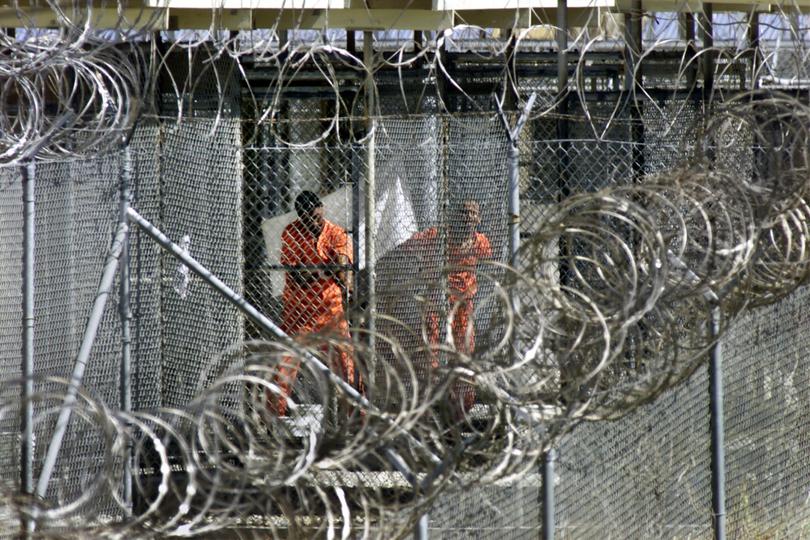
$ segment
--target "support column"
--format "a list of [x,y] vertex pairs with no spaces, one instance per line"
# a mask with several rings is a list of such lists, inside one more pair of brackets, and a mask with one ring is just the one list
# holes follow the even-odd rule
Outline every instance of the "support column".
[[712,309],[711,322],[711,336],[715,341],[710,352],[709,380],[710,390],[711,463],[712,479],[712,504],[714,523],[715,540],[725,540],[726,536],[725,468],[725,464],[723,392],[722,348],[720,340],[721,311],[718,306]]
[[[557,0],[557,20],[556,39],[558,51],[557,111],[558,115],[556,128],[558,143],[557,153],[558,161],[558,201],[562,201],[570,195],[569,180],[569,154],[568,95],[568,59],[567,55],[568,39],[568,0]],[[549,448],[543,457],[541,474],[542,480],[541,502],[542,506],[542,540],[553,540],[555,535],[555,505],[554,466],[555,452],[554,448]],[[559,272],[559,279],[562,286],[566,280],[567,266],[565,260],[568,247],[561,243],[558,247],[560,259]],[[563,387],[566,383],[561,379],[560,383]]]
[[643,51],[642,30],[642,0],[632,0],[631,13],[625,15],[625,53],[626,59],[625,88],[629,102],[631,152],[632,158],[632,179],[634,183],[639,182],[643,176],[644,162],[644,155],[642,146],[644,139],[643,108],[642,103],[643,94],[639,92],[643,85],[643,68],[639,63]]
[[365,88],[365,109],[367,141],[366,151],[365,190],[365,238],[366,288],[365,293],[367,304],[366,328],[368,332],[369,363],[367,367],[370,387],[374,383],[373,378],[375,366],[376,298],[376,255],[375,251],[376,235],[376,212],[375,203],[376,181],[375,159],[376,147],[375,120],[376,106],[374,80],[374,66],[373,31],[364,31],[364,62],[366,71]]
[[555,531],[555,514],[554,463],[556,459],[556,451],[553,449],[549,449],[544,456],[542,481],[543,485],[543,540],[553,540]]
[[[714,83],[715,61],[715,54],[712,50],[702,54],[701,69],[701,73],[703,80],[703,97],[704,103],[708,103],[711,99]],[[699,16],[699,24],[703,51],[713,48],[713,7],[711,3],[703,3],[703,11]]]
[[346,51],[355,56],[356,52],[356,37],[355,30],[351,29],[346,29]]
[[[119,314],[121,323],[122,351],[120,370],[120,407],[123,412],[128,413],[132,411],[131,384],[131,333],[130,328],[132,317],[130,302],[130,272],[128,211],[130,199],[130,185],[132,174],[131,149],[127,143],[122,149],[122,167],[120,185],[120,221],[125,224],[124,235],[120,263]],[[124,461],[122,499],[126,511],[131,514],[133,505],[132,494],[132,459],[133,451],[131,438],[128,442]]]
[[637,64],[639,60],[642,49],[642,4],[641,0],[632,0],[631,5],[631,11],[624,14],[625,22],[624,34],[625,44],[625,76],[624,87],[625,91],[632,92],[637,88],[637,84],[641,83],[641,77],[637,69]]
[[[683,13],[683,27],[684,37],[686,44],[686,58],[692,61],[695,57],[696,52],[695,37],[695,21],[694,14],[690,12]],[[694,88],[696,83],[696,76],[697,68],[692,62],[686,71],[687,82],[687,86],[690,90]]]
[[567,94],[568,78],[568,65],[567,58],[568,36],[568,11],[567,0],[558,0],[557,5],[556,21],[557,27],[555,32],[558,51],[558,98],[562,97]]
[[[23,268],[22,291],[23,310],[22,329],[22,362],[21,371],[23,379],[22,390],[20,457],[20,487],[23,494],[30,496],[34,495],[33,468],[34,446],[33,417],[34,331],[35,213],[35,164],[26,162],[21,168],[23,199]],[[21,528],[25,537],[33,531],[33,523],[23,517]]]
[[748,45],[751,50],[751,80],[750,87],[753,91],[759,88],[759,71],[761,58],[760,53],[760,41],[759,36],[760,32],[759,15],[759,11],[753,11],[749,14],[748,35]]

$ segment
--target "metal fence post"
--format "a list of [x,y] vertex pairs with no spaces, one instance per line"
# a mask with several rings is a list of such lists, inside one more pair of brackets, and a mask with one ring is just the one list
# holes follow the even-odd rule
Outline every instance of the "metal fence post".
[[644,126],[641,96],[636,97],[636,91],[643,87],[642,68],[640,60],[643,49],[642,26],[642,14],[643,8],[641,0],[633,0],[630,14],[625,15],[625,50],[626,58],[625,89],[630,105],[629,109],[630,117],[632,167],[633,183],[638,182],[643,175],[644,165],[644,154],[642,146],[644,139]]
[[[366,326],[368,332],[369,362],[367,369],[369,376],[375,368],[376,294],[376,273],[375,262],[376,222],[375,193],[376,189],[375,166],[375,121],[373,117],[376,108],[375,101],[375,92],[373,76],[374,63],[373,54],[373,31],[364,31],[364,61],[366,70],[365,91],[365,109],[367,132],[365,204],[365,254],[367,279],[366,284],[367,317]],[[369,380],[369,385],[373,384],[373,380]]]
[[[127,143],[122,150],[122,165],[120,185],[120,221],[125,224],[124,235],[120,263],[119,313],[121,322],[122,352],[120,370],[120,405],[123,412],[128,413],[132,411],[131,386],[131,331],[130,327],[132,316],[130,301],[130,273],[128,212],[130,193],[130,185],[132,174],[131,147]],[[132,448],[130,439],[125,455],[123,477],[123,492],[122,497],[126,511],[132,513]]]
[[[557,23],[556,36],[558,51],[557,111],[558,115],[557,124],[559,176],[558,180],[559,192],[559,201],[563,200],[569,196],[568,146],[569,130],[567,115],[568,111],[568,59],[567,55],[568,41],[568,5],[567,0],[558,0],[556,16]],[[555,453],[552,447],[545,453],[542,471],[542,533],[544,540],[553,540],[555,532],[555,511],[554,466]],[[565,281],[565,275],[567,271],[565,261],[567,246],[561,243],[558,247],[560,254],[559,280],[562,285]],[[561,377],[561,384],[565,384]]]
[[752,60],[751,67],[751,79],[750,88],[755,91],[759,86],[759,69],[761,64],[760,43],[760,35],[759,12],[754,9],[749,15],[747,38],[748,36],[748,44],[751,50],[751,56]]
[[[625,13],[625,64],[626,68],[624,86],[625,98],[624,102],[629,109],[630,130],[629,137],[630,141],[631,177],[630,181],[635,185],[643,180],[645,159],[644,150],[644,139],[645,135],[642,98],[644,98],[641,55],[643,51],[642,24],[642,18],[643,8],[641,0],[632,0],[630,13]],[[626,366],[633,371],[637,368],[636,355],[636,348],[638,343],[635,337],[631,337],[628,341],[628,353],[626,359]],[[636,256],[641,240],[639,234],[632,232],[629,237],[632,248]]]
[[[33,161],[21,166],[23,201],[23,260],[22,299],[23,303],[22,338],[22,363],[21,370],[23,379],[20,436],[20,473],[21,491],[26,495],[34,495],[33,471],[34,441],[33,424],[33,405],[34,345],[34,276],[35,266],[34,262],[35,250],[35,178],[36,170]],[[21,530],[26,534],[33,532],[32,522],[23,516]]]
[[[713,36],[713,7],[711,3],[704,3],[702,13],[699,13],[699,21],[700,35],[702,42],[702,48],[705,52],[702,57],[703,97],[705,104],[710,104],[713,91],[715,66],[715,52],[710,50],[714,47]],[[705,115],[709,111],[704,111]]]
[[[711,455],[712,511],[713,509],[715,540],[725,540],[725,462],[722,363],[722,348],[720,340],[721,322],[722,313],[719,305],[720,299],[712,289],[706,289],[703,293],[704,298],[714,306],[711,311],[709,325],[709,333],[713,343],[710,349],[709,366],[708,371],[709,379]],[[687,280],[693,284],[701,284],[701,279],[689,269],[685,262],[668,250],[668,261],[676,269],[683,272]]]
[[693,63],[696,55],[695,32],[695,17],[693,13],[689,12],[683,14],[683,34],[686,46],[685,49],[686,59],[690,64],[686,71],[686,84],[688,89],[693,90],[696,84],[696,77],[697,69]]
[[711,462],[712,482],[712,504],[715,536],[715,540],[726,540],[725,478],[724,418],[723,403],[724,396],[723,391],[722,349],[720,339],[721,311],[719,307],[713,307],[711,315],[711,337],[715,340],[710,351],[709,379],[710,393]]
[[428,529],[429,523],[429,519],[427,514],[423,514],[417,522],[414,532],[413,536],[414,540],[427,540],[429,537],[429,533]]
[[555,532],[555,489],[554,482],[555,468],[554,464],[557,454],[555,449],[551,448],[546,452],[544,457],[542,478],[543,494],[543,519],[542,528],[544,540],[553,540]]
[[[709,379],[710,393],[711,462],[712,480],[712,506],[714,521],[715,540],[726,540],[725,467],[724,428],[722,364],[722,346],[720,340],[721,311],[719,306],[715,306],[711,313],[710,329],[711,337],[714,341],[710,351]],[[702,62],[704,118],[709,115],[714,84],[715,52],[710,50],[713,46],[713,7],[711,3],[704,3],[702,12],[699,17],[703,50],[707,50]]]
[[518,262],[518,254],[520,246],[520,151],[519,147],[520,135],[530,115],[537,95],[533,92],[529,97],[520,116],[517,120],[514,128],[510,128],[507,116],[502,103],[498,103],[499,115],[509,140],[507,173],[508,177],[507,193],[508,199],[509,229],[509,263],[512,268],[517,268]]
[[[514,128],[510,127],[508,118],[504,108],[509,105],[505,96],[502,103],[497,101],[499,116],[509,141],[507,172],[507,185],[509,236],[509,264],[513,271],[517,271],[519,263],[520,231],[520,134],[529,118],[537,95],[534,91],[528,98],[521,114],[518,118]],[[517,333],[513,330],[511,338],[511,357],[513,362],[517,362]],[[520,299],[513,291],[510,295],[510,301],[514,310],[519,310]]]

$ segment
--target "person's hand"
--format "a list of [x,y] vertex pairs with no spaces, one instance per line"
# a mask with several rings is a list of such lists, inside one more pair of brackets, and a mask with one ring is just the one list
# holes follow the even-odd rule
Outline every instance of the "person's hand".
[[342,295],[343,299],[343,306],[344,312],[348,312],[353,303],[354,297],[352,290],[348,290]]
[[296,270],[294,274],[296,281],[301,285],[310,285],[320,279],[324,279],[324,273],[320,270]]

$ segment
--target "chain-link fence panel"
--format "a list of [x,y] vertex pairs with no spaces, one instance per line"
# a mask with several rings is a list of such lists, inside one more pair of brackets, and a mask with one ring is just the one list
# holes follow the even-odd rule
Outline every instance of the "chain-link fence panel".
[[702,104],[695,98],[686,96],[681,99],[672,99],[644,101],[642,105],[642,120],[644,128],[643,162],[645,174],[654,174],[689,165],[691,160],[698,157],[698,148],[702,119]]
[[[240,171],[241,165],[232,150],[240,140],[238,120],[223,120],[216,129],[213,120],[199,118],[180,126],[168,128],[164,134],[161,179],[161,215],[164,232],[237,292],[242,290],[241,184]],[[215,295],[182,264],[167,253],[162,253],[162,272],[162,405],[167,406],[184,404],[198,393],[201,376],[213,357],[242,339],[243,324],[241,315],[222,298]],[[222,141],[232,141],[226,146]]]
[[[21,317],[22,304],[23,262],[23,194],[20,167],[0,167],[0,252],[2,256],[0,260],[0,296],[0,368],[6,380],[21,377],[22,324]],[[4,415],[0,425],[0,466],[4,472],[2,485],[13,492],[19,485],[20,467],[20,428],[19,409],[15,408]]]
[[[377,309],[411,330],[397,338],[415,351],[431,339],[425,319],[430,310],[413,299],[425,295],[426,270],[448,263],[450,235],[464,220],[452,212],[468,199],[478,201],[481,223],[477,231],[488,239],[493,260],[506,259],[506,136],[492,116],[460,116],[390,117],[377,120],[375,175],[377,210]],[[607,530],[615,536],[703,536],[711,527],[707,380],[702,369],[687,384],[619,422],[582,425],[561,444],[557,483],[558,497],[557,520],[561,534],[573,537],[598,537]],[[534,118],[530,136],[520,139],[523,233],[530,234],[548,208],[568,195],[641,180],[642,176],[691,165],[698,155],[715,159],[716,165],[740,175],[751,175],[750,137],[743,134],[717,145],[714,154],[700,146],[700,103],[689,99],[644,103],[636,120],[604,104],[590,108],[587,121],[580,113],[567,117]],[[282,320],[285,265],[279,260],[284,227],[297,217],[293,202],[303,189],[315,190],[360,250],[364,244],[362,194],[367,156],[362,146],[348,143],[296,147],[273,138],[279,133],[299,133],[301,143],[314,139],[323,125],[310,119],[293,128],[267,130],[262,144],[246,149],[245,201],[263,228],[262,242],[256,243],[262,278],[249,281],[258,290],[263,286],[275,300],[258,303]],[[541,509],[538,486],[478,489],[441,499],[430,509],[431,531],[443,535],[478,533],[519,537],[538,534]],[[566,120],[570,139],[556,139],[559,120]],[[479,310],[476,326],[488,325],[487,310]],[[284,216],[287,222],[272,229],[266,223]],[[384,334],[396,331],[381,320],[377,328]],[[432,358],[411,357],[425,369]],[[355,255],[355,269],[364,266],[364,255]],[[644,135],[638,141],[631,140],[633,133]],[[594,486],[599,486],[599,496],[593,497]],[[384,363],[386,350],[378,351]],[[644,130],[633,128],[638,121]]]
[[436,500],[430,512],[430,538],[436,538],[440,540],[452,540],[470,538],[493,540],[528,540],[537,538],[541,535],[542,503],[541,494],[542,482],[539,474],[525,476],[520,480],[493,486],[483,486],[463,491],[449,489]]
[[686,383],[619,421],[579,425],[560,445],[554,482],[556,493],[555,520],[558,535],[562,538],[660,538],[707,537],[711,530],[711,491],[710,476],[708,379],[705,370],[700,370]]
[[[324,208],[324,219],[341,228],[346,234],[348,242],[346,248],[349,259],[354,260],[354,247],[357,243],[357,233],[353,218],[357,195],[354,187],[359,177],[362,160],[359,149],[349,143],[322,143],[307,145],[308,140],[317,141],[322,121],[317,120],[290,122],[272,131],[266,124],[258,126],[259,136],[254,143],[245,148],[244,216],[245,293],[247,298],[279,324],[284,313],[282,299],[285,287],[287,265],[282,262],[283,234],[286,228],[300,217],[295,209],[295,202],[301,193],[306,191],[317,195]],[[339,264],[334,261],[317,263],[310,261],[313,271],[331,271],[318,265]],[[283,143],[284,136],[292,135],[301,142]],[[352,270],[349,264],[342,271]]]
[[[705,372],[699,371],[689,382],[619,421],[581,425],[560,444],[555,483],[557,493],[556,520],[558,535],[569,538],[702,536],[711,529],[710,507],[711,499],[708,451],[695,454],[695,445],[707,445],[709,440],[708,385]],[[636,111],[606,103],[588,104],[587,117],[582,110],[576,115],[542,117],[534,120],[534,134],[546,135],[521,146],[530,152],[530,162],[522,159],[529,178],[522,186],[523,230],[528,233],[541,224],[548,209],[569,196],[613,186],[643,181],[643,176],[689,165],[695,151],[696,135],[699,131],[696,115],[680,114],[676,126],[660,120],[658,107],[695,111],[694,101],[654,104],[643,100]],[[560,280],[566,280],[571,276],[560,267]],[[568,133],[570,138],[558,140],[559,133]],[[564,248],[574,253],[575,245]]]
[[[130,226],[130,270],[131,292],[130,306],[132,313],[131,331],[132,335],[132,402],[135,409],[152,409],[161,405],[161,267],[161,249],[136,227]],[[130,205],[141,213],[154,219],[154,224],[161,227],[160,208],[161,125],[155,120],[151,119],[140,124],[133,133],[130,144],[130,157],[133,170],[130,182]]]
[[[190,63],[179,58],[176,63],[189,71],[188,77],[195,81],[195,93],[184,104],[190,114],[180,123],[164,122],[160,152],[160,220],[164,232],[235,291],[243,291],[242,236],[242,139],[239,112],[238,87],[232,73],[235,65],[230,60],[209,61],[204,56]],[[183,265],[165,251],[161,255],[161,403],[165,406],[180,406],[196,396],[208,370],[220,354],[243,339],[243,316],[224,299],[215,294]],[[178,104],[170,93],[163,97],[164,112],[172,119],[172,111]],[[183,80],[184,72],[180,70],[178,77]]]
[[[119,219],[119,189],[123,164],[123,152],[95,157],[37,164],[33,171],[35,190],[34,372],[36,376],[70,378],[86,331],[93,302],[97,299],[100,280]],[[159,313],[148,286],[154,291],[158,285],[154,269],[148,270],[143,261],[156,262],[156,252],[142,245],[137,232],[133,232],[134,306],[133,332],[134,402],[147,407],[157,405],[155,379],[159,369],[159,341],[154,334],[159,326],[155,321]],[[86,417],[75,411],[65,432],[46,493],[46,500],[75,501],[100,479],[104,467],[103,442],[104,434],[88,424]],[[80,384],[91,390],[93,397],[112,407],[120,406],[120,363],[122,347],[118,294],[119,282],[116,278],[110,292]],[[21,170],[16,168],[4,168],[1,237],[16,239],[3,250],[11,274],[4,281],[1,313],[12,313],[20,309],[22,296],[22,207]],[[139,127],[132,139],[136,173],[130,178],[135,201],[158,201],[156,175],[145,171],[157,169],[157,127]],[[35,407],[34,480],[42,473],[43,462],[51,444],[61,401],[51,397],[38,401]],[[6,375],[20,374],[21,326],[18,316],[2,323]],[[2,456],[16,473],[8,476],[9,481],[17,483],[19,475],[19,432],[4,429]],[[66,387],[53,383],[38,382],[35,390],[42,396],[64,394]],[[115,506],[108,497],[89,501],[98,510],[115,514]],[[18,427],[19,417],[5,414],[4,420]]]
[[[35,188],[34,373],[41,377],[59,377],[69,381],[90,321],[91,308],[98,296],[101,277],[119,219],[118,207],[121,170],[121,156],[117,153],[88,159],[75,159],[57,163],[40,163],[35,168]],[[87,426],[86,419],[77,413],[72,415],[60,447],[55,446],[56,414],[61,402],[35,403],[34,415],[40,419],[35,425],[34,479],[43,474],[46,453],[54,450],[58,452],[46,494],[46,501],[77,501],[104,471],[102,433]],[[93,391],[96,398],[116,406],[120,403],[119,383],[121,334],[116,283],[110,294],[80,383]],[[65,386],[41,383],[38,392],[64,392]],[[98,508],[113,507],[109,498],[100,498],[89,503]]]
[[810,367],[808,363],[810,347],[810,288],[804,287],[778,303],[749,313],[736,321],[723,341],[724,366],[723,370],[726,446],[728,530],[730,536],[742,538],[802,538],[810,534],[810,505],[808,499],[810,480],[807,458],[810,447],[810,424],[807,413],[810,402]]

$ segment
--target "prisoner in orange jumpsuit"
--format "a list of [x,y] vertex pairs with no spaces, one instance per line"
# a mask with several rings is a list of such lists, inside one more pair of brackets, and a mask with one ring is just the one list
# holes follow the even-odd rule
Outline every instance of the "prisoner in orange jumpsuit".
[[[474,307],[473,300],[478,290],[476,270],[479,261],[492,258],[492,249],[488,238],[477,230],[481,220],[479,203],[468,199],[451,210],[446,239],[447,264],[451,268],[448,275],[447,300],[449,314],[452,318],[450,325],[455,349],[470,356],[475,350],[475,328],[472,319]],[[441,247],[440,231],[434,227],[415,234],[406,243],[406,247],[409,251],[423,253],[434,260]],[[475,390],[470,384],[458,383],[451,391],[451,399],[454,407],[460,404],[463,412],[469,411],[475,399]],[[438,310],[430,308],[426,314],[427,337],[431,344],[438,345],[440,341],[440,321]],[[438,368],[438,360],[434,354],[431,359],[432,368]],[[428,260],[426,265],[430,268],[438,262]]]
[[[282,299],[283,307],[281,328],[290,336],[301,337],[314,332],[330,333],[340,338],[349,338],[349,329],[344,307],[344,293],[349,286],[348,271],[336,267],[352,264],[352,248],[350,240],[345,230],[324,218],[323,201],[312,191],[304,191],[296,197],[295,206],[298,219],[289,224],[282,232],[280,264],[288,267]],[[301,361],[286,357],[278,368],[274,381],[283,394],[278,397],[270,396],[268,400],[271,410],[280,416],[287,415],[287,397],[291,394]],[[330,357],[331,369],[356,387],[360,386],[359,376],[356,372],[351,347],[339,346],[330,350],[323,350]]]

